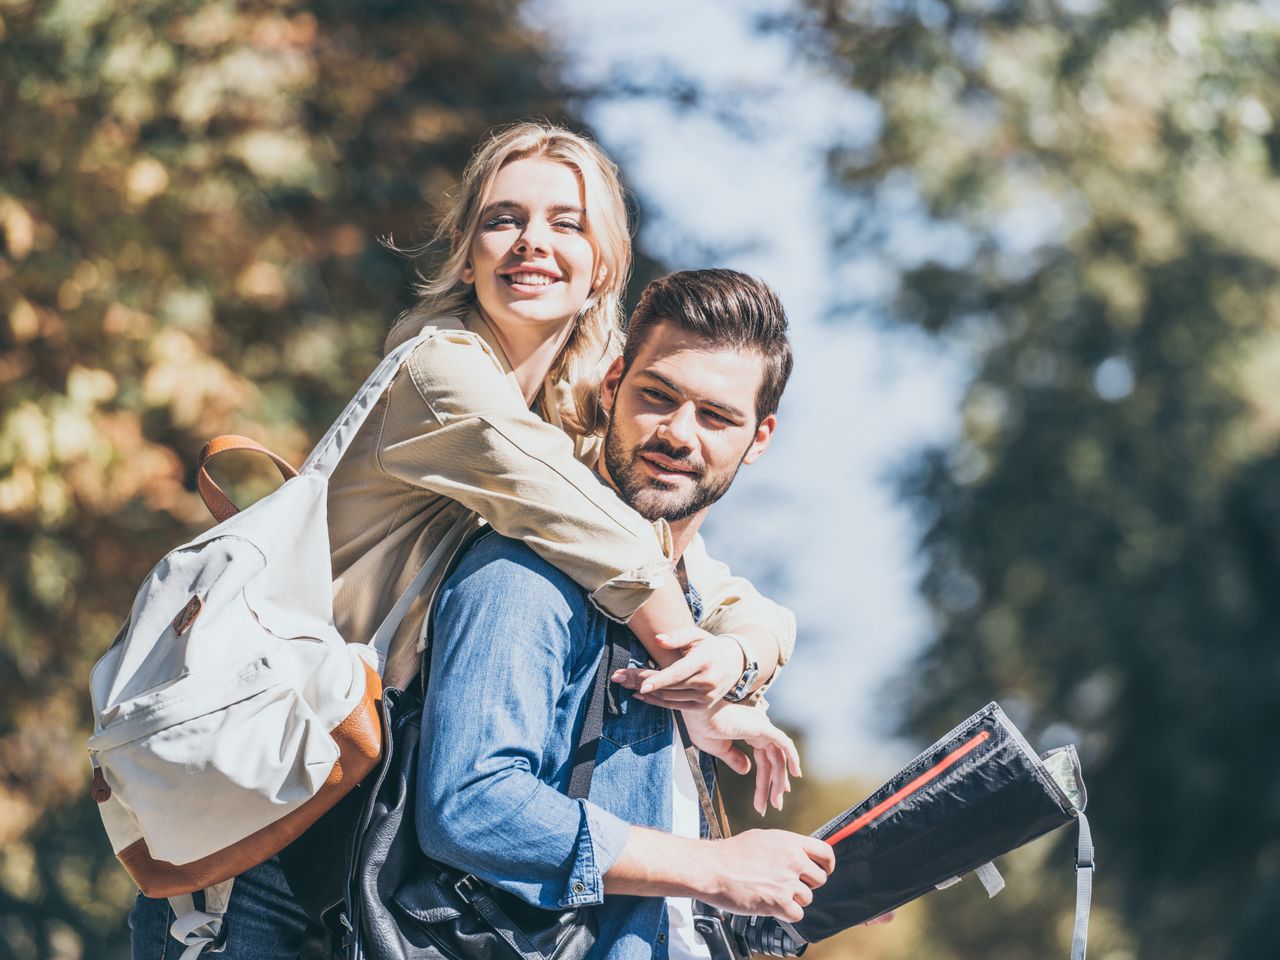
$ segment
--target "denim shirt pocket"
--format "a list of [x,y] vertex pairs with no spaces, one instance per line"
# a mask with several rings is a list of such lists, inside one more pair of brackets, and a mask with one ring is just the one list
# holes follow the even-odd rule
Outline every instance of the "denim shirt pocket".
[[[670,738],[670,723],[667,710],[636,700],[631,690],[610,681],[610,691],[617,708],[616,712],[607,709],[602,730],[603,738],[618,747],[634,746],[650,738],[665,734]],[[641,669],[650,665],[647,653],[634,638],[630,638],[628,667]]]

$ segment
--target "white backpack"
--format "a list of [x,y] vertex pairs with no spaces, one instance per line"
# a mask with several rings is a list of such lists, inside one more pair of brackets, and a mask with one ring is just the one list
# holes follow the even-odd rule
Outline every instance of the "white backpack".
[[[95,726],[89,741],[96,800],[116,855],[146,895],[172,898],[178,917],[172,933],[189,945],[183,960],[220,941],[232,877],[276,854],[344,796],[374,767],[380,754],[379,672],[392,637],[416,596],[466,526],[462,521],[444,539],[371,638],[342,638],[333,624],[327,483],[345,450],[413,348],[436,328],[430,328],[388,355],[367,380],[297,473],[272,454],[287,479],[276,491],[239,513],[203,470],[207,458],[227,449],[267,450],[244,438],[224,438],[201,453],[200,489],[221,523],[165,556],[142,584],[125,627],[90,675]],[[205,889],[204,910],[196,910],[190,893]]]

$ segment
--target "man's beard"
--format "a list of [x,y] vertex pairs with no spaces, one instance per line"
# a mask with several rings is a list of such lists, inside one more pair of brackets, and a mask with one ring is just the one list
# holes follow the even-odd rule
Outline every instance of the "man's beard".
[[[661,520],[676,522],[690,517],[719,500],[730,487],[742,461],[720,475],[710,474],[701,459],[695,459],[689,449],[678,449],[657,439],[627,451],[611,421],[604,442],[605,465],[609,475],[620,490],[624,501],[649,521]],[[646,474],[640,458],[643,453],[656,453],[678,464],[681,469],[688,470],[694,483],[690,489],[684,491],[668,486],[665,482]]]

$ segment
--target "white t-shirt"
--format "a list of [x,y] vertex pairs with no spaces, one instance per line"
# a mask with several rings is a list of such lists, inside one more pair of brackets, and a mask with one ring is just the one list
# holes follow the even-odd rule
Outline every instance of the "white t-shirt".
[[[697,791],[678,731],[673,727],[674,748],[672,752],[672,834],[697,839],[700,835],[700,807]],[[708,960],[710,953],[700,934],[694,929],[691,899],[686,897],[666,897],[669,933],[669,957],[673,960]]]

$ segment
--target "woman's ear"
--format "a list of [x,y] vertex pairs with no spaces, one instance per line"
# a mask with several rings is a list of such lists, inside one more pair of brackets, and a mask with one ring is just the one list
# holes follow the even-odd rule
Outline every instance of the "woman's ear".
[[[475,276],[474,268],[468,258],[464,263],[461,271],[459,277],[461,281],[467,284],[474,284]],[[456,254],[461,244],[462,238],[461,232],[455,229],[451,234],[450,242],[451,244],[451,252]]]
[[624,363],[624,359],[620,356],[613,360],[601,381],[600,390],[600,404],[605,414],[611,417],[619,386],[622,378]]

